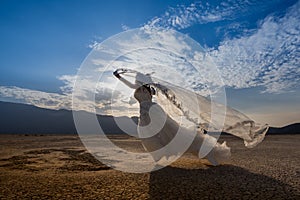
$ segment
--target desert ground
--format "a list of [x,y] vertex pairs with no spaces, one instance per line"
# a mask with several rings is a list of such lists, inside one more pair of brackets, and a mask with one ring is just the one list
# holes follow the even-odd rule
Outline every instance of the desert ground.
[[[223,136],[220,140],[226,140],[232,149],[232,158],[228,163],[215,167],[210,165],[208,161],[197,159],[189,155],[185,155],[170,166],[154,172],[139,174],[121,172],[110,168],[101,163],[86,151],[78,136],[74,135],[0,135],[0,199],[300,199],[300,135],[268,135],[262,143],[253,149],[246,149],[241,140],[230,136]],[[140,142],[132,138],[121,136],[112,136],[111,140],[121,147],[126,147],[142,149]]]

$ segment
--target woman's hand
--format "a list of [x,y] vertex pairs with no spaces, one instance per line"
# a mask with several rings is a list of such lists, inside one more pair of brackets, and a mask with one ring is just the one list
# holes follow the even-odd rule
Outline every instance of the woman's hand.
[[118,70],[117,70],[113,72],[114,77],[115,75],[119,80],[121,78],[120,73],[119,75]]

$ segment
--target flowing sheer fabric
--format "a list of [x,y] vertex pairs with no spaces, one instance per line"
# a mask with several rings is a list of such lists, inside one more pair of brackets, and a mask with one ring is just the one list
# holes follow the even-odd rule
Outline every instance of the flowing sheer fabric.
[[[213,102],[209,99],[194,92],[174,85],[166,81],[161,80],[148,74],[146,75],[133,70],[121,69],[119,71],[127,85],[134,89],[146,84],[152,87],[155,91],[151,105],[145,105],[151,107],[154,103],[153,109],[144,111],[143,110],[145,106],[140,106],[140,121],[139,125],[144,123],[141,117],[145,112],[152,112],[154,117],[151,119],[156,119],[157,123],[152,122],[152,127],[144,128],[139,127],[139,134],[143,135],[142,142],[146,150],[150,151],[154,151],[162,148],[172,141],[176,134],[180,126],[186,137],[194,137],[196,138],[189,148],[190,152],[197,154],[200,158],[207,157],[212,164],[216,165],[225,160],[230,156],[230,149],[225,143],[219,144],[213,133],[224,132],[236,136],[244,140],[245,147],[253,148],[263,140],[268,129],[267,125],[261,126],[257,124],[247,116],[238,111],[216,102]],[[160,131],[156,135],[146,138],[147,134],[151,134],[150,132],[159,126],[161,122],[165,123]],[[163,156],[161,151],[160,154],[152,155],[155,160],[159,160]],[[135,84],[128,83],[126,79],[135,79]],[[200,148],[211,147],[207,152],[199,150]],[[168,152],[176,152],[173,145],[171,151],[165,150]],[[197,133],[195,136],[192,132],[196,129]]]
[[[256,123],[248,117],[242,113],[227,106],[213,102],[206,98],[194,92],[177,87],[164,81],[159,81],[155,78],[153,79],[159,82],[153,84],[157,91],[157,103],[163,107],[168,114],[168,115],[172,116],[181,115],[177,113],[180,112],[189,122],[193,122],[198,128],[203,129],[209,132],[213,132],[220,131],[220,127],[222,127],[221,131],[238,137],[244,140],[245,146],[250,148],[254,147],[258,144],[263,140],[268,129],[268,125],[260,125]],[[224,122],[218,120],[218,119],[226,118]],[[174,106],[166,106],[166,104],[171,104]],[[217,118],[212,120],[212,117]],[[194,109],[198,107],[200,109]],[[216,109],[212,110],[212,107]],[[223,113],[224,110],[227,113]]]

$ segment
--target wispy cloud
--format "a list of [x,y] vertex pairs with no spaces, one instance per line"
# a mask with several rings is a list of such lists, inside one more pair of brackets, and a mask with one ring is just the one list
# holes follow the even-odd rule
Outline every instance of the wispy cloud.
[[[124,109],[131,110],[132,106],[130,95],[134,92],[112,77],[112,72],[116,69],[122,67],[136,70],[145,73],[153,73],[155,77],[161,80],[165,80],[182,87],[196,90],[200,93],[208,95],[209,91],[205,88],[206,84],[218,82],[213,80],[221,80],[216,78],[211,78],[218,72],[211,69],[214,73],[210,73],[209,61],[205,60],[205,55],[203,49],[196,45],[193,45],[193,41],[184,35],[172,30],[167,30],[152,28],[143,28],[127,32],[116,36],[110,40],[98,45],[90,55],[81,69],[83,73],[77,81],[76,85],[80,86],[78,96],[85,97],[94,92],[95,84],[94,80],[98,80],[97,94],[101,100],[96,106],[106,113],[103,109],[107,102],[116,111],[120,111],[120,106]],[[74,77],[66,76],[62,78],[68,86],[64,87],[67,91],[71,91]],[[112,98],[114,101],[105,98],[112,92],[117,95]],[[100,79],[95,78],[95,73],[102,74]],[[201,76],[195,67],[202,71]],[[203,62],[207,65],[198,65]],[[138,106],[136,111],[138,112]]]
[[204,6],[202,2],[196,2],[198,3],[193,3],[188,6],[179,5],[175,8],[171,8],[165,12],[162,16],[156,17],[149,21],[145,26],[158,27],[170,28],[181,29],[186,28],[196,23],[204,24],[206,23],[218,21],[230,16],[231,16],[232,12],[232,8],[226,5],[221,7],[213,8],[207,2]]
[[[226,27],[220,27],[228,31],[241,32],[234,37],[229,39],[225,34],[224,39],[217,48],[207,49],[208,54],[214,61],[223,75],[223,79],[226,86],[236,88],[248,88],[261,86],[265,89],[261,92],[276,93],[288,92],[300,87],[300,64],[299,60],[300,56],[300,1],[299,1],[289,9],[283,17],[279,17],[271,15],[260,21],[256,30],[248,30],[245,25],[238,22],[232,22]],[[232,20],[238,16],[240,17],[247,14],[252,9],[257,9],[262,10],[267,8],[268,3],[257,1],[227,1],[216,5],[200,2],[193,3],[187,6],[180,5],[175,8],[171,8],[161,16],[151,19],[145,26],[176,29],[183,29],[198,24],[203,24],[225,20]],[[217,32],[221,30],[217,29]]]
[[248,13],[250,9],[263,9],[268,6],[266,2],[262,3],[259,1],[249,0],[251,1],[237,0],[231,0],[227,1],[223,1],[212,5],[209,1],[199,1],[192,3],[188,6],[184,5],[179,5],[176,7],[172,7],[168,9],[165,13],[160,16],[155,17],[151,20],[145,24],[145,26],[158,27],[170,28],[175,29],[182,29],[187,28],[196,24],[204,24],[226,20],[230,20],[234,19],[238,16],[244,15]]
[[130,29],[130,27],[124,24],[121,25],[122,30],[126,31]]
[[221,71],[226,85],[235,88],[247,88],[251,87],[262,86],[265,88],[264,92],[275,93],[279,93],[289,91],[300,86],[300,14],[300,2],[291,7],[285,15],[280,18],[273,16],[269,16],[261,22],[260,26],[252,35],[248,35],[240,38],[229,39],[222,42],[220,46],[216,49],[210,49],[208,53],[213,59]]
[[43,108],[53,109],[57,110],[58,109],[71,109],[71,100],[70,96],[66,95],[63,95],[55,93],[50,93],[34,90],[27,89],[16,87],[12,87],[0,86],[0,100],[5,101],[12,101],[12,102],[28,104]]

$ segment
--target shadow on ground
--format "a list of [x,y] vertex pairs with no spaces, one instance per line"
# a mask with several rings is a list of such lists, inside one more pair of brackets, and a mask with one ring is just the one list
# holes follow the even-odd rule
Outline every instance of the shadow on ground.
[[208,199],[271,199],[275,198],[280,199],[300,199],[300,194],[289,185],[288,185],[270,177],[254,173],[251,172],[239,167],[231,165],[222,165],[224,166],[212,167],[205,169],[187,169],[172,167],[167,167],[158,171],[152,172],[150,175],[149,190],[150,199]]

